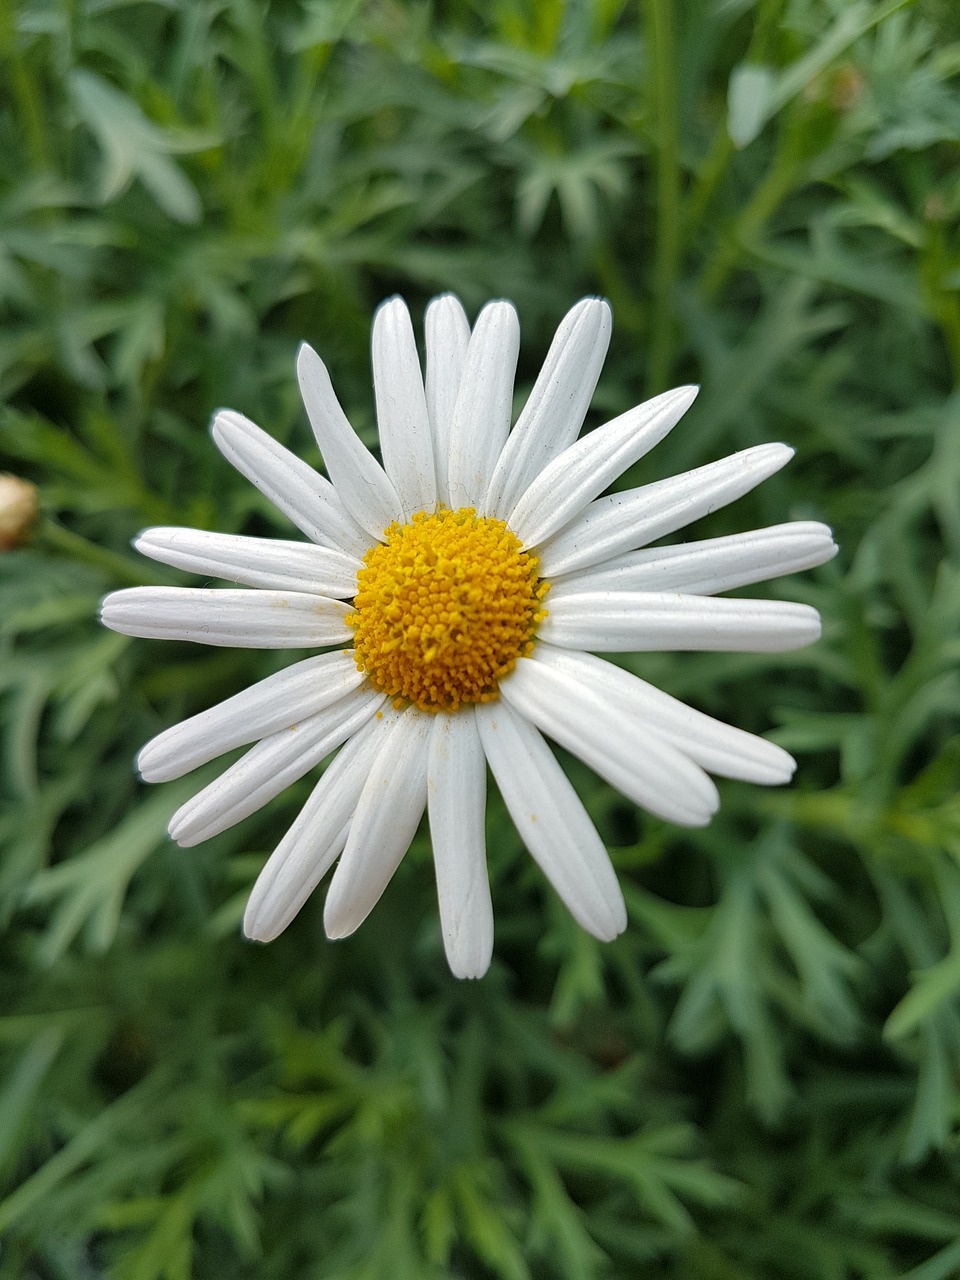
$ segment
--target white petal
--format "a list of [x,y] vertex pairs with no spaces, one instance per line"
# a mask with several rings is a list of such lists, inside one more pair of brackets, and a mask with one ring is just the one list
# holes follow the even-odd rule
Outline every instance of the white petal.
[[427,786],[427,762],[432,716],[408,707],[386,733],[357,804],[346,845],[336,870],[325,902],[324,923],[328,938],[343,938],[355,931],[375,906],[411,843],[425,809]]
[[369,538],[349,515],[331,483],[244,416],[231,410],[221,410],[216,414],[211,427],[213,438],[224,457],[256,487],[303,532],[316,543],[334,548],[352,556],[362,556],[369,547]]
[[798,521],[728,536],[672,546],[630,552],[558,580],[551,579],[550,601],[555,601],[565,594],[599,590],[666,591],[711,595],[814,567],[832,558],[838,550],[827,525]]
[[101,619],[104,625],[123,634],[154,639],[175,639],[223,647],[258,648],[299,648],[329,646],[351,639],[353,632],[344,620],[353,610],[344,602],[306,593],[208,588],[142,587],[119,590],[104,598]]
[[441,924],[446,955],[452,972],[460,978],[480,978],[489,968],[493,945],[493,913],[486,865],[485,824],[486,771],[484,754],[472,708],[455,715],[438,714],[434,717],[428,757],[428,810],[436,873]]
[[432,299],[425,312],[425,342],[426,352],[425,385],[426,401],[431,427],[434,457],[437,461],[438,501],[450,506],[446,483],[446,471],[443,461],[448,455],[450,430],[466,353],[470,338],[470,326],[460,301],[451,293]]
[[818,612],[809,606],[792,602],[718,598],[654,592],[599,591],[564,595],[551,602],[548,615],[539,630],[540,639],[562,647],[607,652],[667,650],[751,652],[781,652],[803,647],[819,639],[821,628]]
[[308,592],[331,597],[352,597],[356,592],[356,575],[362,563],[356,557],[308,542],[296,542],[217,533],[177,527],[155,527],[144,531],[135,539],[135,545],[141,553],[163,563],[191,572],[219,578],[249,586]]
[[595,700],[599,714],[607,714],[606,709],[619,707],[640,725],[648,725],[703,768],[717,775],[767,785],[777,785],[790,781],[796,765],[789,754],[773,743],[723,723],[688,706],[639,678],[607,661],[589,654],[558,649],[539,642],[530,660],[583,687],[584,695]]
[[[453,508],[482,506],[496,464],[508,436],[512,414],[513,390],[520,339],[519,323],[515,309],[507,301],[489,303],[480,314],[470,339],[451,425],[446,469],[449,503]],[[444,458],[438,457],[438,472],[444,473]]]
[[577,922],[594,936],[608,942],[621,933],[626,925],[626,912],[622,894],[607,852],[589,816],[555,757],[534,726],[501,700],[475,708],[483,748],[498,787],[523,842]]
[[385,468],[399,496],[404,517],[408,519],[419,511],[433,511],[438,503],[434,456],[424,388],[411,321],[406,306],[400,298],[393,298],[381,304],[374,318],[372,341],[373,376],[382,454]]
[[384,697],[367,686],[352,692],[315,715],[263,739],[220,776],[179,809],[172,817],[169,826],[170,835],[181,847],[193,846],[227,829],[264,806],[283,790],[301,777],[354,733],[383,705]]
[[612,703],[599,706],[589,691],[565,673],[528,659],[520,659],[513,672],[500,683],[501,697],[553,739],[577,756],[620,792],[650,812],[669,821],[688,826],[705,826],[720,804],[714,784],[700,768],[648,725],[639,721],[624,707]]
[[297,369],[303,401],[328,472],[344,505],[355,521],[375,539],[382,539],[384,529],[402,516],[400,500],[394,487],[381,466],[360,440],[345,415],[336,396],[326,367],[311,347],[303,343],[298,354]]
[[506,520],[526,549],[540,545],[576,516],[624,471],[663,439],[684,414],[697,395],[698,387],[686,386],[664,393],[632,409],[578,440],[542,470],[519,500]]
[[536,382],[498,460],[482,512],[506,519],[524,492],[544,467],[577,439],[595,389],[610,341],[612,320],[609,304],[599,298],[587,298],[578,303],[565,317],[558,329]]
[[673,532],[743,496],[786,464],[795,452],[783,443],[753,447],[689,472],[634,489],[598,499],[538,551],[541,576],[551,577],[596,564],[619,554],[647,544]]
[[[265,942],[273,940],[288,926],[341,852],[346,840],[354,810],[380,745],[385,726],[382,719],[371,718],[343,747],[325,771],[296,819],[263,868],[253,888],[244,917],[244,931],[248,937]],[[390,710],[384,716],[396,715]]]
[[149,782],[170,781],[228,751],[272,734],[310,717],[360,685],[365,677],[357,668],[352,651],[329,653],[310,657],[268,677],[220,703],[162,732],[141,749],[137,762],[142,777]]

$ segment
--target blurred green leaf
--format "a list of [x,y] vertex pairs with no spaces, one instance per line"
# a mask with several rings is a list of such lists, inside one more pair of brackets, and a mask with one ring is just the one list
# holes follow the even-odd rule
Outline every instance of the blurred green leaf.
[[160,128],[145,116],[134,102],[93,72],[76,68],[70,75],[70,89],[78,114],[96,137],[103,154],[103,168],[99,185],[99,200],[109,204],[136,178],[140,179],[161,208],[175,221],[191,223],[199,221],[202,204],[196,187],[170,158],[170,153],[196,151],[212,146],[212,138],[176,134]]
[[736,67],[731,75],[728,93],[728,116],[727,127],[731,140],[738,149],[746,146],[753,141],[772,114],[775,89],[775,79],[773,71],[768,67],[756,64],[744,63]]

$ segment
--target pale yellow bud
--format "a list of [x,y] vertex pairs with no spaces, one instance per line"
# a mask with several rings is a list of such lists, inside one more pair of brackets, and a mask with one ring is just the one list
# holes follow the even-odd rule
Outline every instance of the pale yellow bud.
[[12,474],[0,473],[0,551],[8,551],[20,544],[36,519],[38,512],[38,491],[34,485]]

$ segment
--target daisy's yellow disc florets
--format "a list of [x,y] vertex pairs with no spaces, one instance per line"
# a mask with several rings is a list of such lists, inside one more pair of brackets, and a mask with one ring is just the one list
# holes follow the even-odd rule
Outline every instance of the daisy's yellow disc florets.
[[366,553],[354,603],[355,654],[357,663],[376,688],[393,697],[398,708],[411,703],[426,711],[456,711],[462,704],[485,702],[497,697],[497,682],[513,669],[517,659],[532,651],[535,631],[546,614],[542,606],[549,585],[538,578],[538,557],[523,550],[519,541],[502,520],[477,516],[472,507],[417,514],[407,524],[393,523],[385,532],[385,540]]

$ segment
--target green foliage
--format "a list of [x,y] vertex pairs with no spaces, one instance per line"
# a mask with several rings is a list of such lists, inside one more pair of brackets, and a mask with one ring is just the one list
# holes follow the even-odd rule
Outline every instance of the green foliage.
[[[0,555],[0,915],[7,929],[0,974],[0,1278],[48,1280],[316,1277],[320,1280],[662,1276],[686,1280],[943,1280],[960,1273],[960,398],[959,19],[947,0],[651,0],[637,8],[616,0],[382,0],[23,0],[0,4],[0,408],[1,466],[39,484],[43,512],[31,545]],[[269,949],[238,938],[243,901],[257,870],[306,795],[305,782],[206,847],[181,852],[165,839],[166,819],[197,779],[149,790],[135,780],[131,759],[148,736],[274,669],[272,655],[128,641],[97,628],[97,600],[114,586],[180,580],[129,551],[136,530],[157,523],[290,534],[282,519],[215,454],[205,424],[221,404],[239,408],[315,463],[292,372],[299,339],[317,346],[361,435],[374,439],[367,348],[372,307],[396,290],[417,308],[452,287],[472,310],[490,295],[515,298],[525,327],[518,396],[529,386],[559,316],[584,292],[610,296],[618,325],[595,411],[609,415],[679,380],[704,383],[695,410],[628,482],[662,476],[772,438],[797,446],[792,466],[702,529],[712,535],[789,518],[827,519],[844,551],[838,563],[770,589],[823,611],[825,640],[800,655],[643,655],[627,665],[709,713],[774,737],[801,759],[793,786],[770,793],[728,782],[719,819],[705,832],[680,832],[641,816],[574,761],[564,761],[612,850],[631,909],[629,932],[606,948],[581,933],[550,896],[494,797],[487,817],[498,953],[485,981],[457,984],[443,963],[427,844],[421,836],[366,930],[336,946],[323,941],[318,901]]]

